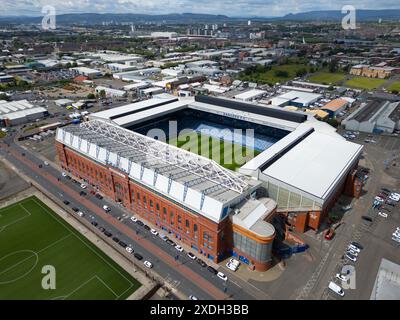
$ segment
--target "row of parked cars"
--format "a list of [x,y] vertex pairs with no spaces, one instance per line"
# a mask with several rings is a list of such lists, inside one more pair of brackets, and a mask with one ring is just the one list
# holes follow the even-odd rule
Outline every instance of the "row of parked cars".
[[400,227],[397,227],[395,231],[392,234],[392,240],[398,243],[400,243]]
[[[148,226],[140,220],[133,216],[132,215],[131,220],[131,221],[141,226],[155,236],[157,236],[162,240],[173,247],[177,250],[177,252],[183,253],[185,252],[182,246],[178,245],[174,241],[170,239],[165,235]],[[208,266],[203,260],[197,257],[191,252],[187,252],[186,254],[188,257],[190,259],[197,262],[201,267],[206,268],[210,272],[215,275],[219,278],[224,281],[228,280],[227,276],[223,273],[218,271],[214,268],[212,266]]]
[[[357,261],[357,258],[363,247],[362,245],[356,242],[351,242],[347,247],[345,255],[348,259],[354,262]],[[328,288],[340,296],[344,296],[345,295],[344,291],[341,286],[332,281],[328,284]],[[349,270],[347,274],[337,273],[335,277],[337,279],[341,281],[347,282],[348,279],[350,275],[350,271]]]

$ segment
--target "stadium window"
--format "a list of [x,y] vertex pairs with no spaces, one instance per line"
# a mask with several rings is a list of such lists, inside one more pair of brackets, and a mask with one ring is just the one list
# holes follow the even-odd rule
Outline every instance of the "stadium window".
[[178,223],[181,223],[182,222],[182,218],[179,214],[178,216]]
[[156,210],[159,211],[160,209],[159,203],[156,203]]
[[152,209],[153,205],[153,202],[150,198],[150,206]]
[[186,219],[185,224],[186,228],[189,228],[190,224],[188,219]]
[[163,209],[163,214],[167,214],[167,210],[164,206]]

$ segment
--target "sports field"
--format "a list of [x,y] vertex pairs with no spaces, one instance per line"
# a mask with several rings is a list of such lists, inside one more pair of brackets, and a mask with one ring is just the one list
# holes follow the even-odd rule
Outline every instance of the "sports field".
[[346,86],[354,88],[370,90],[376,89],[386,83],[387,80],[383,79],[370,78],[362,77],[354,77],[346,82],[345,85]]
[[309,77],[308,80],[312,82],[319,83],[326,85],[332,84],[336,84],[344,80],[346,76],[342,73],[336,72],[338,73],[322,72],[317,72]]
[[[0,300],[7,299],[32,299],[39,300],[48,299],[71,300],[95,299],[106,300],[118,300],[125,299],[140,287],[139,283],[111,259],[78,232],[70,226],[42,202],[35,197],[31,197],[0,210]],[[48,280],[50,274],[42,271],[45,266],[54,266],[55,274],[54,281]],[[44,289],[42,285],[43,278],[45,278],[44,283],[55,285],[55,289]]]
[[390,92],[400,93],[400,82],[398,81],[394,82],[386,89]]
[[233,171],[234,171],[259,154],[261,152],[243,146],[202,134],[195,132],[193,132],[188,134],[174,139],[171,139],[167,142],[170,144],[191,152],[206,157],[215,161],[224,167]]

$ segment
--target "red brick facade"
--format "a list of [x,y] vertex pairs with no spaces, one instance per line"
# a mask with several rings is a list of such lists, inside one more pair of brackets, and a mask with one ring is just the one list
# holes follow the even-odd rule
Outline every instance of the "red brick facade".
[[56,147],[58,156],[61,166],[75,176],[86,181],[97,189],[103,194],[116,201],[121,201],[126,208],[136,215],[166,231],[207,258],[217,262],[229,255],[232,249],[232,228],[230,219],[226,219],[218,224],[202,216],[190,211],[190,209],[186,210],[169,199],[160,194],[155,194],[155,192],[140,184],[133,181],[125,174],[116,169],[101,165],[79,154],[57,142]]

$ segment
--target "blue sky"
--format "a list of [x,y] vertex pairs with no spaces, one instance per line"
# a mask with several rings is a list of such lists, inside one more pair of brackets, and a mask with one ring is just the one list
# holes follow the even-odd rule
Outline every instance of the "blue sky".
[[68,13],[81,13],[85,12],[108,13],[135,13],[154,14],[177,13],[189,12],[194,13],[223,14],[230,16],[281,16],[290,13],[295,13],[316,10],[340,10],[342,6],[348,4],[352,5],[357,9],[389,9],[400,8],[400,0],[394,0],[308,0],[200,0],[1,0],[3,10],[0,11],[0,15],[40,15],[42,7],[46,5],[52,5],[56,10],[57,14]]

